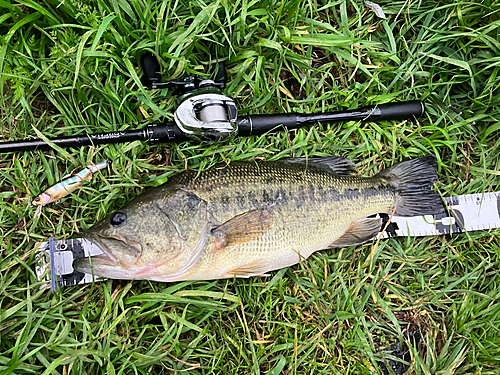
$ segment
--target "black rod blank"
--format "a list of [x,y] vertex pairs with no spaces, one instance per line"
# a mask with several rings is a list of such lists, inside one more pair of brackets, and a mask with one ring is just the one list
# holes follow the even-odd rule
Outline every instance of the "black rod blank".
[[[186,140],[187,138],[175,124],[171,123],[167,123],[161,126],[149,125],[145,129],[119,132],[102,133],[76,136],[71,136],[49,139],[54,144],[62,148],[87,146],[91,145],[125,143],[138,140],[145,141],[150,141],[169,142]],[[0,153],[36,150],[46,150],[52,148],[49,144],[40,139],[31,140],[0,142]]]

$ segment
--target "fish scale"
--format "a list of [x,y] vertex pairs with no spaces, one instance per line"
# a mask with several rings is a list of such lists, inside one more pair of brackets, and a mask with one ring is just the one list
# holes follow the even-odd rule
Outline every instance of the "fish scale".
[[251,164],[234,163],[224,169],[214,169],[196,178],[196,173],[186,173],[170,181],[195,194],[207,203],[212,223],[219,225],[229,220],[233,217],[256,209],[269,207],[273,214],[274,220],[273,226],[261,237],[248,243],[229,246],[220,251],[206,251],[206,256],[190,271],[195,279],[200,272],[210,278],[217,278],[213,271],[220,274],[222,269],[228,271],[267,258],[268,267],[267,271],[288,266],[307,258],[315,251],[326,248],[345,232],[352,220],[379,212],[388,212],[394,209],[395,191],[378,179],[349,178],[334,176],[312,168],[306,169],[301,165],[286,166],[281,163]]

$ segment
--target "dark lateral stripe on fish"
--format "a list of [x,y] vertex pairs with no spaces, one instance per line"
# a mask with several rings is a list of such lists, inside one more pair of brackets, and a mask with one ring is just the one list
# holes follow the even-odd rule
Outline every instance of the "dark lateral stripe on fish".
[[[325,204],[332,201],[355,200],[363,199],[365,200],[377,197],[384,197],[396,194],[393,187],[386,185],[380,185],[376,187],[370,187],[363,189],[345,189],[341,191],[334,188],[324,188],[321,186],[314,186],[312,185],[307,188],[307,192],[302,186],[298,188],[296,192],[292,191],[287,191],[283,188],[269,188],[263,189],[259,192],[253,190],[249,191],[245,194],[238,192],[232,198],[225,194],[220,196],[219,203],[223,210],[230,210],[230,205],[235,204],[241,210],[247,205],[257,207],[263,204],[289,204],[291,201],[299,211],[305,204],[316,203]],[[260,197],[256,196],[258,192]]]

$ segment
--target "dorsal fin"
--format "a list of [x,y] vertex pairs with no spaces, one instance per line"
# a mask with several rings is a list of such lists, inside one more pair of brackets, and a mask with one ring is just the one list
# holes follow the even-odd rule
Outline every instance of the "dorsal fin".
[[352,176],[356,171],[354,163],[349,159],[338,156],[329,156],[327,157],[296,158],[290,158],[281,160],[280,162],[294,164],[301,164],[305,166],[311,166],[320,169],[325,172],[337,176]]

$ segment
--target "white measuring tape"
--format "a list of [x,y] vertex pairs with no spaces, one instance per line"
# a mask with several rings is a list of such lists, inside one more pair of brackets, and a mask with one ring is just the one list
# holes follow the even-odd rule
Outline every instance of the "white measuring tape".
[[430,236],[481,230],[486,230],[494,228],[500,228],[500,193],[494,192],[493,193],[475,194],[452,197],[445,198],[451,216],[447,213],[440,214],[406,218],[402,217],[393,217],[382,238],[405,236]]
[[[500,192],[465,195],[445,198],[450,212],[437,215],[430,215],[415,217],[398,217],[394,216],[382,235],[383,238],[414,236],[431,236],[472,231],[500,228]],[[39,280],[48,282],[44,286],[50,286],[52,290],[69,286],[87,284],[93,282],[93,276],[79,272],[73,269],[72,264],[74,260],[79,258],[99,255],[103,252],[94,244],[87,240],[82,238],[63,240],[56,240],[51,237],[50,241],[36,244],[38,260],[36,270]],[[381,215],[385,225],[389,219],[389,215]],[[96,281],[106,280],[97,277]]]

